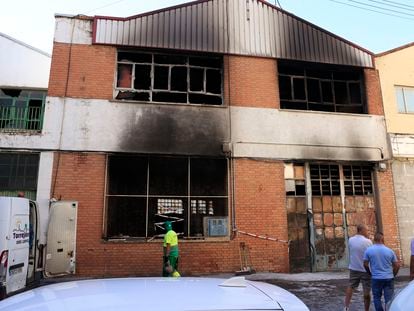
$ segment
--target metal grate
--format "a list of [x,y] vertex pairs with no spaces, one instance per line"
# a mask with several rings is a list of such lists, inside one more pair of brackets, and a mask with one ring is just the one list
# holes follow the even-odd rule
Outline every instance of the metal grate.
[[43,122],[44,112],[44,107],[46,95],[46,91],[38,91],[18,90],[12,89],[8,90],[2,89],[0,92],[0,130],[13,131],[19,130],[30,131],[41,131]]

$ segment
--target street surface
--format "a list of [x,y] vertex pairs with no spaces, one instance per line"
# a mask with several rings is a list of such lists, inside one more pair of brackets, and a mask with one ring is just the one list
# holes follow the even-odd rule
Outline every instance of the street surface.
[[[348,271],[342,272],[320,273],[306,273],[287,275],[289,274],[271,274],[262,276],[262,274],[248,276],[247,279],[261,280],[281,287],[289,291],[294,294],[299,298],[313,311],[343,311],[344,303],[345,291],[348,285]],[[363,300],[362,287],[361,283],[359,287],[354,293],[350,307],[350,311],[364,311]],[[409,280],[407,268],[402,268],[395,282],[395,292],[407,285]],[[375,310],[372,301],[370,310]]]

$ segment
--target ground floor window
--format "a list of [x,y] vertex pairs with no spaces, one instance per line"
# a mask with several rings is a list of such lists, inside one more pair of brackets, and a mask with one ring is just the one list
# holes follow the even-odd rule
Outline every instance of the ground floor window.
[[373,175],[373,165],[368,163],[362,164],[355,163],[349,164],[327,163],[285,163],[285,185],[287,200],[287,211],[289,238],[290,242],[289,248],[290,272],[321,271],[347,268],[348,264],[347,245],[347,238],[354,235],[358,224],[363,224],[367,225],[369,232],[374,233],[376,229],[376,220]]
[[29,153],[26,154],[22,153],[14,153],[2,152],[0,155],[0,196],[17,196],[19,192],[23,192],[26,197],[34,200],[36,196],[38,171],[39,165],[39,154]]
[[167,220],[173,221],[174,230],[185,238],[219,237],[228,235],[228,205],[227,160],[214,158],[131,156],[110,155],[108,158],[107,173],[106,206],[106,238],[144,238],[149,239],[164,233],[162,223]]

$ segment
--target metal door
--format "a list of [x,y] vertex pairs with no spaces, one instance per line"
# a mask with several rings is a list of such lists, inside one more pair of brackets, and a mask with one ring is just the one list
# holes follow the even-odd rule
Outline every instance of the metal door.
[[50,208],[46,255],[45,272],[46,276],[54,276],[71,274],[75,273],[76,257],[76,238],[77,212],[78,206],[77,202],[61,201],[52,203]]

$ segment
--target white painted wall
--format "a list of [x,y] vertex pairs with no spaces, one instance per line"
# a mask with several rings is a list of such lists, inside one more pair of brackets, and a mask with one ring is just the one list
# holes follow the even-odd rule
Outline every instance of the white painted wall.
[[89,19],[84,19],[80,20],[68,15],[55,15],[55,28],[54,41],[61,43],[87,44],[89,45],[92,44],[92,30],[93,20]]
[[[24,148],[56,149],[80,151],[133,152],[151,152],[147,147],[136,144],[132,149],[121,143],[132,129],[135,136],[141,133],[150,141],[158,138],[151,136],[151,125],[147,121],[160,122],[165,115],[173,114],[185,120],[186,116],[202,115],[206,122],[216,122],[217,127],[221,127],[221,133],[229,120],[229,110],[231,117],[231,141],[233,145],[233,156],[238,157],[256,157],[280,159],[291,159],[360,161],[379,161],[390,158],[384,119],[382,116],[364,115],[356,115],[303,111],[294,111],[258,108],[227,107],[198,107],[182,105],[165,105],[128,103],[103,100],[67,99],[49,97],[47,101],[44,130],[41,135],[24,136],[20,135],[5,135],[0,141],[0,147],[7,148],[19,147]],[[192,131],[178,121],[169,126],[184,143]],[[198,128],[204,125],[194,119],[192,127]],[[224,142],[229,141],[226,134],[217,135]],[[149,115],[154,116],[153,119],[143,121]],[[59,124],[63,124],[62,133],[60,138],[61,128]]]
[[258,157],[288,159],[303,159],[379,161],[390,158],[384,117],[380,116],[301,111],[296,111],[268,109],[231,107],[232,141],[234,145],[234,155],[238,157]]
[[46,53],[27,45],[4,34],[0,33],[0,87],[34,88],[39,89],[47,89],[48,85],[51,60],[51,56]]
[[392,147],[393,156],[399,158],[414,158],[414,135],[406,134],[397,134],[389,133]]
[[52,179],[53,163],[53,152],[42,152],[40,155],[38,180],[37,185],[37,195],[36,200],[39,206],[40,229],[41,231],[39,239],[41,244],[45,244],[49,217],[49,207],[51,188]]

